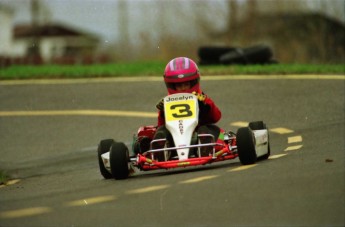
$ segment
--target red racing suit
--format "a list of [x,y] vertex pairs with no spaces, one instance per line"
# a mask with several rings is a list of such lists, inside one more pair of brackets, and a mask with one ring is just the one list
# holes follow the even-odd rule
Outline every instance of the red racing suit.
[[[221,117],[221,113],[220,109],[216,106],[213,100],[207,96],[206,97],[206,98],[203,102],[199,101],[199,121],[198,126],[206,125],[210,124],[214,124],[219,121]],[[159,109],[158,116],[158,124],[157,122],[158,127],[164,125],[165,125],[165,120],[164,111],[160,110]]]

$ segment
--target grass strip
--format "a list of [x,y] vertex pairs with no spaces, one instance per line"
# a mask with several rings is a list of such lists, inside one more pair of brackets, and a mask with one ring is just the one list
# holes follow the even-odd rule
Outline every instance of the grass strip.
[[[0,73],[0,80],[23,79],[76,78],[114,77],[129,76],[160,76],[163,74],[166,63],[157,61],[152,61],[148,62],[134,62],[128,63],[106,64],[82,65],[14,65],[5,68],[1,68]],[[329,64],[319,65],[297,64],[272,64],[270,65],[209,65],[211,66],[202,65],[199,67],[202,75],[268,75],[301,74],[345,74],[345,65],[333,65]]]
[[9,179],[9,177],[5,171],[1,170],[0,171],[0,185],[6,184],[6,183]]

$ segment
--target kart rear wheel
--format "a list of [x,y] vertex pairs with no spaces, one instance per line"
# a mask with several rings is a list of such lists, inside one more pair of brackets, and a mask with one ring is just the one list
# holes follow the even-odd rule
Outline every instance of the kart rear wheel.
[[[269,130],[268,129],[266,125],[263,121],[257,121],[255,122],[251,122],[249,123],[249,127],[253,130],[260,130],[265,129]],[[270,154],[270,147],[269,136],[269,132],[268,134],[268,149],[267,154],[264,155],[259,158],[261,160],[265,160],[269,158]]]
[[111,147],[110,154],[110,165],[113,178],[117,180],[124,179],[128,178],[129,174],[129,168],[128,164],[129,158],[129,152],[127,146],[123,143],[114,142]]
[[112,174],[105,168],[101,155],[109,151],[111,146],[114,142],[114,140],[112,139],[107,139],[105,140],[101,140],[98,146],[98,150],[97,151],[98,155],[99,167],[101,174],[105,179],[110,179],[112,178]]
[[252,130],[248,127],[244,127],[238,129],[236,138],[237,142],[238,155],[241,163],[244,165],[254,164],[256,162],[257,158],[255,147],[255,139]]
[[250,128],[253,130],[257,130],[266,129],[266,126],[263,121],[256,121],[254,122],[250,122],[248,126]]

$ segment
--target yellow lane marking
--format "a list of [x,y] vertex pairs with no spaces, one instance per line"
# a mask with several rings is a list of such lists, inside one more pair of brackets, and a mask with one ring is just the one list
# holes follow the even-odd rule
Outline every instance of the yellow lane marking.
[[250,122],[238,121],[236,122],[232,122],[230,125],[238,127],[247,127],[249,123]]
[[301,149],[303,146],[304,145],[298,145],[294,146],[290,146],[288,147],[284,150],[285,152],[289,151],[293,151]]
[[10,180],[5,184],[8,185],[13,185],[21,181],[19,180],[21,179],[12,179],[14,180]]
[[[45,79],[11,80],[4,80],[0,81],[0,85],[25,85],[34,84],[38,85],[57,84],[74,84],[97,83],[125,82],[144,82],[148,81],[155,82],[162,82],[162,78],[159,76],[138,76],[136,77],[125,77],[103,78],[91,78],[69,79]],[[279,80],[283,79],[294,80],[345,80],[345,75],[213,75],[211,76],[203,76],[203,80],[207,81],[234,80]]]
[[126,193],[129,194],[135,194],[146,193],[154,191],[162,190],[167,188],[171,186],[169,185],[158,185],[156,186],[151,186],[143,188],[131,190]]
[[6,184],[0,185],[0,188],[2,188],[6,186],[13,185],[21,181],[19,180],[21,179],[12,179],[14,180],[10,180],[5,183]]
[[257,166],[257,164],[253,164],[251,165],[245,165],[232,169],[231,169],[226,172],[231,172],[240,171],[252,168],[256,166]]
[[179,182],[179,183],[184,184],[195,183],[203,181],[212,179],[218,177],[218,175],[211,175],[209,176],[205,176],[191,179]]
[[72,201],[67,203],[66,205],[69,206],[77,206],[90,205],[94,204],[107,202],[115,200],[116,198],[117,197],[113,196],[109,195],[111,196],[106,196],[92,197],[79,200]]
[[125,77],[103,78],[91,78],[69,79],[45,79],[13,80],[6,80],[0,81],[0,85],[41,85],[60,84],[81,84],[98,83],[102,83],[123,82],[140,82],[153,81],[157,81],[162,82],[162,78],[157,76],[158,77],[154,77],[151,76],[147,77]]
[[130,111],[105,110],[38,110],[36,111],[0,111],[0,117],[26,116],[107,116],[112,117],[116,116],[129,117],[152,118],[156,118],[157,117],[157,113],[150,112]]
[[287,155],[288,154],[276,154],[278,155],[273,155],[269,156],[269,159],[275,159],[280,158]]
[[296,80],[345,80],[345,76],[343,75],[214,75],[212,76],[203,76],[203,80],[213,81],[224,80],[279,80],[281,79]]
[[290,129],[279,127],[281,128],[275,128],[269,129],[269,131],[274,132],[280,134],[286,134],[293,133],[294,131]]
[[[279,127],[275,128],[269,129],[269,131],[280,134],[286,134],[293,133],[294,131],[290,129],[281,127]],[[238,121],[230,123],[231,126],[240,127],[248,127],[249,123],[250,122],[241,121]]]
[[53,209],[48,207],[32,207],[30,208],[21,209],[2,212],[0,214],[0,218],[9,219],[14,218],[18,218],[32,216],[38,215],[46,213],[52,212]]
[[302,136],[295,136],[291,137],[288,137],[288,143],[295,143],[302,142]]

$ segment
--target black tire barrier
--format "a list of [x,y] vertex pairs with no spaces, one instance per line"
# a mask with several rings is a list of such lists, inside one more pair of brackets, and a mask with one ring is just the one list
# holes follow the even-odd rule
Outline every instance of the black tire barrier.
[[277,63],[277,60],[272,59],[273,53],[270,47],[265,45],[257,45],[250,47],[246,48],[224,47],[214,47],[208,46],[204,47],[200,47],[198,51],[198,55],[200,59],[199,64],[203,65],[226,64],[243,64],[241,65],[250,64],[268,64]]
[[219,62],[219,59],[222,55],[235,50],[237,48],[227,47],[218,47],[207,46],[203,47],[200,47],[198,51],[198,55],[200,59],[201,60],[205,62]]

